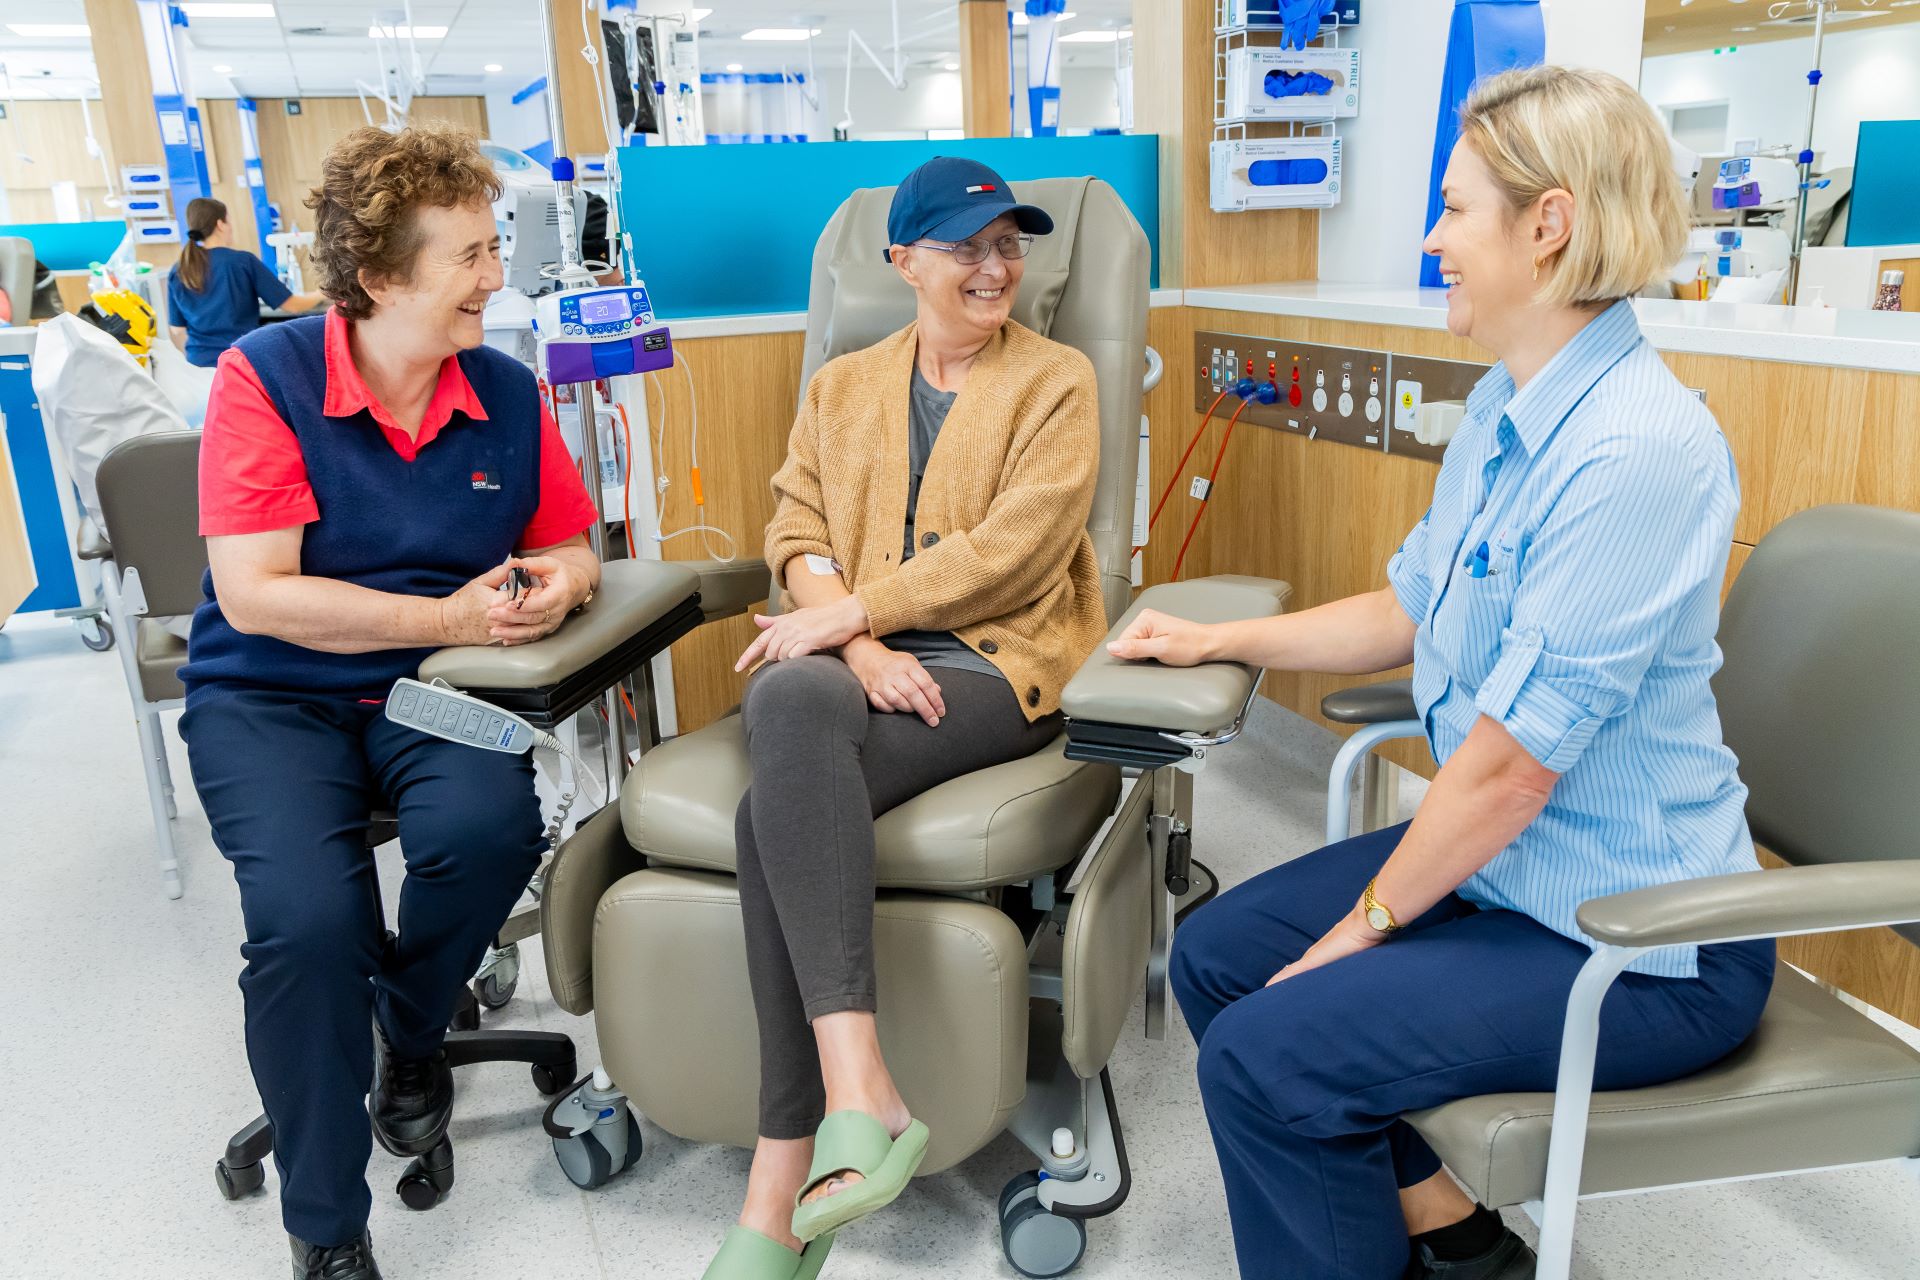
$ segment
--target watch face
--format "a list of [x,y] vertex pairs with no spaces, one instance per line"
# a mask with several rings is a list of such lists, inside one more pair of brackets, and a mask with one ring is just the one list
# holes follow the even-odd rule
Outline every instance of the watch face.
[[1376,906],[1368,909],[1367,918],[1370,925],[1376,930],[1384,933],[1391,930],[1392,924],[1390,913],[1383,907]]

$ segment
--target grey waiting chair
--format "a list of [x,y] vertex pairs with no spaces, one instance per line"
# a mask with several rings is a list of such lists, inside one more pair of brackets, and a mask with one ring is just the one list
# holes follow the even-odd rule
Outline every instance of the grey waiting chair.
[[165,894],[175,900],[184,892],[171,828],[177,809],[161,713],[183,706],[184,690],[176,671],[186,659],[187,643],[163,628],[156,618],[191,614],[200,602],[206,551],[198,532],[197,477],[199,432],[161,432],[124,441],[103,458],[96,479],[103,518],[112,535],[95,531],[79,545],[81,556],[98,561],[106,610],[134,711]]
[[[1694,1076],[1651,1088],[1595,1093],[1592,1084],[1600,1005],[1613,980],[1638,956],[1657,948],[1888,926],[1920,946],[1920,667],[1912,652],[1920,627],[1920,514],[1836,504],[1784,521],[1759,543],[1725,603],[1718,640],[1726,660],[1714,683],[1726,741],[1739,757],[1753,836],[1791,867],[1683,882],[1592,900],[1579,909],[1580,927],[1599,944],[1569,996],[1557,1091],[1470,1097],[1406,1117],[1484,1205],[1523,1206],[1542,1225],[1537,1280],[1567,1280],[1578,1200],[1896,1160],[1920,1176],[1920,1052],[1797,970],[1782,964],[1758,1029],[1739,1050]],[[1421,733],[1405,702],[1375,693],[1375,713]]]
[[[945,1170],[1011,1130],[1045,1172],[1024,1171],[1001,1192],[998,1216],[1004,1253],[1025,1276],[1061,1276],[1081,1261],[1087,1220],[1119,1209],[1131,1183],[1108,1061],[1144,982],[1148,1035],[1159,1036],[1167,1023],[1166,956],[1180,904],[1204,895],[1203,869],[1191,863],[1192,769],[1237,727],[1257,687],[1256,673],[1232,663],[1184,671],[1118,661],[1097,650],[1063,693],[1068,731],[1041,753],[946,782],[878,818],[875,921],[881,1038],[902,1093],[934,1134],[922,1172]],[[647,753],[626,781],[620,801],[592,819],[556,854],[543,903],[543,933],[555,1002],[571,1013],[593,1012],[608,1072],[657,1125],[685,1139],[752,1146],[758,1083],[757,1039],[734,876],[734,813],[750,781],[740,720],[732,715]],[[1109,623],[1144,605],[1209,622],[1274,614],[1285,606],[1286,583],[1218,578],[1155,587],[1132,602],[1130,540],[1148,304],[1148,242],[1115,192],[1097,180],[1057,179],[1013,184],[1017,198],[1047,208],[1057,225],[1031,252],[1014,319],[1088,355],[1098,378],[1101,468],[1088,528],[1099,558]],[[802,374],[887,336],[914,318],[914,297],[883,258],[890,188],[856,191],[826,226],[815,253]]]

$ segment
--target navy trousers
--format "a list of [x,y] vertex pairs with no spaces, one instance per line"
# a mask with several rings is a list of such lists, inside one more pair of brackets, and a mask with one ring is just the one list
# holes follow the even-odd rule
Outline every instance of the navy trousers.
[[[388,722],[377,705],[264,691],[209,690],[193,698],[182,721],[194,779],[219,849],[234,867],[245,924],[243,989],[247,1054],[274,1134],[284,1223],[290,1234],[326,1246],[354,1238],[364,1229],[371,1204],[365,1174],[372,1138],[364,1101],[371,1084],[375,1016],[400,1057],[424,1057],[439,1048],[457,996],[537,867],[545,842],[530,757],[473,749]],[[397,939],[389,942],[380,913],[373,855],[365,843],[369,814],[384,805],[396,813],[407,872],[399,903]]]
[[[1263,873],[1196,912],[1177,933],[1170,981],[1199,1048],[1198,1077],[1228,1197],[1240,1272],[1248,1280],[1399,1280],[1409,1263],[1409,1243],[1397,1193],[1439,1172],[1439,1159],[1399,1115],[1459,1098],[1504,1091],[1551,1091],[1555,1084],[1566,998],[1590,949],[1517,912],[1479,909],[1451,895],[1385,944],[1267,987],[1270,977],[1300,956],[1352,907],[1401,839],[1405,824],[1332,845]],[[1623,974],[1602,1007],[1595,1087],[1616,1090],[1660,1083],[1696,1072],[1737,1047],[1753,1031],[1771,988],[1774,960],[1771,940],[1702,948],[1695,980]]]

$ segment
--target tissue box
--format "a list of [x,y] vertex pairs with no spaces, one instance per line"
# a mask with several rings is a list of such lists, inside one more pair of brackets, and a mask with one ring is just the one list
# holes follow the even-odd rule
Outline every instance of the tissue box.
[[1328,208],[1339,204],[1341,157],[1340,138],[1288,138],[1218,141],[1210,144],[1210,205],[1217,212],[1270,208]]
[[1357,116],[1360,98],[1360,51],[1349,49],[1285,49],[1250,45],[1227,52],[1225,113],[1220,123],[1341,118]]

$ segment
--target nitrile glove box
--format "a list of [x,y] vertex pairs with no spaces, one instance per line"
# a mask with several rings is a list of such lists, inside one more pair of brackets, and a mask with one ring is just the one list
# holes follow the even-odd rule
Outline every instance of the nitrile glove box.
[[1285,49],[1262,46],[1245,46],[1228,51],[1226,63],[1226,95],[1224,124],[1274,120],[1331,119],[1357,116],[1360,102],[1360,51],[1352,49]]
[[1331,138],[1245,139],[1213,142],[1210,147],[1211,207],[1220,212],[1274,208],[1331,208],[1340,202],[1341,139]]

